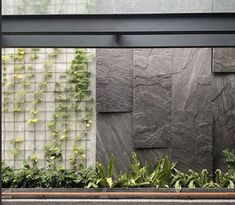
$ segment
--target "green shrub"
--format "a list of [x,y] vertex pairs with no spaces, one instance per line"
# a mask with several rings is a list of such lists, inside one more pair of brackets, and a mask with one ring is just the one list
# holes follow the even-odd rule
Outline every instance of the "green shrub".
[[196,172],[190,169],[186,172],[181,172],[175,168],[176,163],[169,160],[169,158],[165,155],[160,159],[156,161],[155,166],[151,169],[148,162],[146,162],[142,165],[136,154],[133,153],[129,172],[120,173],[118,176],[114,174],[114,158],[112,156],[107,165],[97,163],[96,168],[86,168],[82,165],[78,166],[77,169],[69,170],[61,167],[57,167],[55,164],[51,163],[48,169],[40,169],[37,165],[37,159],[33,157],[26,161],[23,161],[23,168],[18,170],[14,170],[2,162],[2,183],[4,188],[14,187],[15,188],[33,188],[37,187],[54,188],[70,188],[74,187],[83,188],[95,188],[102,187],[100,188],[129,187],[153,187],[158,188],[163,187],[167,188],[173,186],[178,193],[183,188],[212,188],[216,187],[235,188],[235,177],[232,156],[233,156],[230,152],[226,151],[226,157],[229,153],[229,161],[227,157],[226,160],[228,163],[228,171],[224,173],[220,170],[216,170],[214,180],[209,175],[208,171],[204,169],[200,172]]
[[3,162],[2,163],[2,186],[5,187],[10,187],[12,186],[13,178],[14,171],[8,166]]
[[235,174],[235,150],[233,150],[225,149],[223,152],[225,160],[226,163],[228,168],[229,172],[231,172]]
[[108,163],[107,167],[106,167],[100,163],[97,163],[96,167],[97,179],[95,184],[100,187],[109,188],[113,188],[115,186],[116,182],[114,179],[113,169],[114,165],[114,157],[112,156]]

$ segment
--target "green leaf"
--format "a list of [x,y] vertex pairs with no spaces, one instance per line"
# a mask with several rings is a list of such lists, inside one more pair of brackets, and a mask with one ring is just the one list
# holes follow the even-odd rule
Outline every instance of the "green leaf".
[[113,182],[112,178],[106,178],[106,180],[110,189],[111,188],[113,187]]
[[174,186],[176,191],[176,192],[180,192],[182,188],[181,185],[181,181],[179,180],[177,180]]

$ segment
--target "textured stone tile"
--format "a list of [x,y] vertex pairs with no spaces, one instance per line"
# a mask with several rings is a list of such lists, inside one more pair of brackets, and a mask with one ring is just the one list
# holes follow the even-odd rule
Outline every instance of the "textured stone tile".
[[136,149],[135,151],[142,164],[143,164],[147,161],[150,162],[150,167],[153,168],[155,164],[156,160],[157,160],[163,157],[163,155],[167,155],[169,158],[169,159],[173,158],[171,156],[171,148],[155,148],[151,149],[147,148],[149,149]]
[[173,49],[135,49],[133,52],[133,60],[134,74],[137,76],[145,77],[145,76],[150,78],[156,75],[171,74],[172,72],[172,57]]
[[235,1],[233,0],[213,0],[213,12],[234,12],[235,10]]
[[[214,48],[213,51],[213,63],[212,72],[234,72],[235,74],[235,48]],[[235,4],[235,1],[234,2]]]
[[132,127],[132,113],[97,113],[97,127],[96,156],[96,160],[103,163],[107,163],[111,156],[114,155],[116,163],[115,168],[116,173],[129,170],[129,165],[130,167],[132,153],[136,152],[139,158],[144,165],[145,161],[150,161],[151,168],[153,167],[156,160],[163,156],[163,154],[167,154],[171,159],[171,153],[169,148],[151,149],[135,149],[133,144]]
[[131,49],[97,49],[96,56],[97,54],[96,63],[96,69],[97,67],[96,76],[96,92],[97,112],[123,112],[132,111],[132,100],[133,102],[132,95],[133,91],[132,80],[133,75],[132,74],[132,55],[133,53]]
[[133,149],[132,125],[132,113],[97,113],[97,135],[96,160],[103,163],[107,163],[111,156],[114,155],[116,162],[116,172],[127,170],[129,166]]
[[182,170],[186,170],[190,168],[198,170],[205,168],[212,172],[212,148],[213,144],[212,135],[212,113],[204,111],[178,111],[173,113],[172,138],[172,159],[178,161],[178,168]]
[[213,125],[214,141],[214,168],[221,168],[225,167],[224,164],[223,153],[222,155],[223,150],[227,148],[234,149],[235,147],[235,74],[218,74],[214,75],[213,86],[213,93],[214,95],[212,100],[213,106],[213,112],[214,116],[213,121],[214,127]]
[[185,12],[208,12],[212,11],[212,0],[143,0],[134,0],[130,1],[122,0],[114,0],[114,9],[115,13],[178,13]]
[[173,49],[173,65],[172,88],[172,111],[185,110],[206,110],[211,109],[211,81],[213,80],[211,76],[211,60],[210,62],[211,54],[211,49],[202,49]]
[[172,59],[167,50],[161,49],[147,49],[143,50],[138,50],[134,52],[134,88],[133,117],[134,143],[136,148],[145,148],[168,147],[171,145],[170,126],[171,121],[170,117],[171,109],[171,79]]

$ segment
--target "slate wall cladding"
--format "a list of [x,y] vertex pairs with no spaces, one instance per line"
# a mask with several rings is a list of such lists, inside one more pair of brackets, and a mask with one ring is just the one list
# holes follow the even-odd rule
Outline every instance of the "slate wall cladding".
[[133,110],[134,108],[133,117],[134,143],[136,148],[144,148],[165,147],[169,147],[171,143],[171,135],[170,131],[171,117],[171,94],[172,60],[171,56],[167,50],[159,49],[147,49],[142,50],[134,50],[134,86],[133,91],[134,93]]
[[213,49],[213,53],[214,59],[213,63],[212,72],[234,72],[235,74],[235,61],[232,59],[235,59],[235,48],[215,48],[217,49]]
[[97,49],[97,59],[96,57],[97,73],[96,85],[97,93],[96,97],[97,99],[97,112],[123,112],[132,111],[132,53],[133,53],[131,49]]
[[102,163],[107,163],[111,156],[115,156],[115,169],[116,173],[123,171],[128,171],[131,160],[132,152],[135,151],[138,155],[143,164],[146,160],[151,162],[152,167],[156,158],[160,158],[164,154],[168,154],[171,158],[171,150],[167,148],[151,149],[135,149],[133,143],[132,121],[133,115],[130,111],[129,113],[97,113],[97,136],[96,160]]
[[173,49],[173,65],[172,88],[172,111],[195,110],[206,110],[211,108],[211,102],[210,104],[211,96],[211,92],[210,94],[211,86],[211,49]]
[[212,169],[212,147],[213,143],[212,136],[212,113],[205,111],[196,110],[194,111],[177,111],[172,114],[173,118],[172,133],[172,158],[174,161],[178,161],[178,168],[182,170],[186,170],[190,168],[197,170],[204,168],[211,171]]
[[[178,167],[184,170],[190,168],[197,170],[206,168],[210,171],[217,168],[222,168],[224,164],[221,153],[226,147],[235,148],[235,73],[230,73],[220,72],[227,67],[223,67],[223,62],[227,65],[233,65],[235,59],[229,48],[216,50],[202,48],[188,49],[179,48],[181,49],[136,49],[127,51],[134,53],[129,55],[130,61],[133,65],[128,67],[131,71],[133,80],[133,84],[109,85],[111,89],[120,87],[127,90],[133,92],[133,107],[129,100],[127,113],[98,113],[97,122],[98,137],[97,150],[97,159],[106,162],[112,153],[118,158],[118,171],[126,169],[130,161],[130,156],[132,151],[136,151],[140,157],[142,161],[147,160],[153,161],[164,154],[168,154],[171,159],[179,161]],[[107,102],[101,101],[105,98],[97,98],[99,106],[105,105],[103,111],[105,111]],[[122,64],[123,62],[114,61],[112,57],[103,58],[109,61],[106,65],[113,62]],[[120,97],[118,101],[120,105],[126,103],[126,98]],[[215,71],[216,62],[220,62],[221,67],[216,74]],[[104,92],[106,91],[97,87],[97,92]],[[97,55],[106,54],[106,52],[97,52]],[[109,99],[109,92],[105,92],[105,96]],[[121,95],[127,95],[122,92],[115,92]],[[117,53],[108,53],[114,57]],[[220,55],[212,55],[212,53],[220,53]],[[231,53],[230,57],[225,53]],[[123,83],[120,79],[117,83]],[[118,51],[123,53],[123,49]],[[100,60],[100,55],[96,57]],[[99,71],[99,66],[97,63],[97,68]],[[130,80],[129,76],[125,80]]]
[[108,163],[107,162],[113,154],[116,162],[116,171],[127,170],[130,164],[131,154],[133,150],[132,129],[132,112],[128,113],[97,113],[97,146],[96,157],[97,161],[104,163]]

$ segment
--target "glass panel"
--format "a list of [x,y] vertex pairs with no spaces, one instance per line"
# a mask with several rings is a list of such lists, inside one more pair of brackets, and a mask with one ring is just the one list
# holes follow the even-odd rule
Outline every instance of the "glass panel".
[[101,13],[169,13],[202,12],[211,12],[212,8],[212,0],[158,0],[128,0],[130,1],[124,0],[113,0],[113,5],[111,6],[108,5],[109,0],[106,0],[101,3],[97,5],[97,11]]
[[216,12],[235,12],[235,1],[233,0],[214,0],[213,5],[213,11]]
[[95,5],[95,0],[2,0],[2,13],[6,15],[7,14],[59,14],[81,14],[94,13]]
[[3,138],[2,147],[3,159],[9,165],[14,168],[18,168],[22,166],[22,160],[31,160],[37,158],[39,167],[48,167],[49,162],[54,162],[66,168],[71,168],[77,164],[95,165],[95,118],[95,76],[94,49],[45,49],[29,48],[25,49],[17,48],[15,49],[3,49],[2,59],[3,81],[3,90],[2,97],[3,101],[2,116],[2,134]]
[[128,13],[190,13],[194,12],[198,13],[209,12],[235,12],[235,0],[16,0],[2,0],[3,6],[3,14],[91,14],[95,13],[99,14]]

